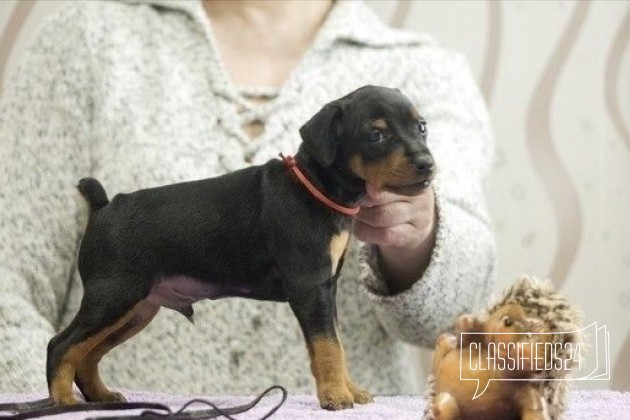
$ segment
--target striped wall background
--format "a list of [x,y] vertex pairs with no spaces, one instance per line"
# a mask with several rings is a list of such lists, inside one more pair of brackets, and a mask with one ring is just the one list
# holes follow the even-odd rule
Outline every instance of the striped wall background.
[[[498,237],[500,257],[500,285],[506,285],[523,272],[549,278],[583,308],[587,324],[594,321],[607,325],[610,335],[613,374],[610,382],[581,382],[580,387],[630,390],[630,2],[621,0],[535,1],[408,1],[382,0],[369,2],[385,20],[398,27],[431,33],[445,46],[457,49],[466,54],[475,72],[490,109],[497,141],[497,156],[489,190],[490,205]],[[68,1],[0,0],[0,87],[41,20]],[[429,358],[428,351],[420,353],[418,369],[422,378]]]

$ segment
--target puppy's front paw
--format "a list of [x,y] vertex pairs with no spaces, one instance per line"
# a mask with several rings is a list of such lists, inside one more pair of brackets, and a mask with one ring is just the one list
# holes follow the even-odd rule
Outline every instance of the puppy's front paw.
[[81,402],[77,399],[71,394],[67,395],[58,395],[60,396],[53,395],[52,398],[54,402],[55,405],[75,405],[80,403]]
[[345,385],[333,384],[335,385],[326,385],[318,392],[318,396],[321,408],[329,410],[339,410],[353,407],[353,396]]
[[100,388],[102,389],[93,390],[89,393],[87,389],[83,391],[86,401],[91,402],[105,403],[112,402],[125,402],[127,401],[123,394],[116,392],[112,392],[105,388]]
[[125,402],[127,401],[123,394],[122,394],[118,392],[111,392],[107,395],[104,395],[102,399],[99,400],[102,402]]
[[353,398],[354,403],[360,404],[364,404],[374,402],[373,397],[369,391],[359,388],[352,384],[351,383],[348,387],[351,394]]

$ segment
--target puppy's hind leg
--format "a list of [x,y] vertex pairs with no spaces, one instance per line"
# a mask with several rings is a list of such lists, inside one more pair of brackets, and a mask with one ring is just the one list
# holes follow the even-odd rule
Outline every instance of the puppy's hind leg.
[[[51,339],[48,345],[47,366],[47,378],[50,397],[56,404],[72,404],[77,402],[72,392],[72,386],[76,371],[78,366],[91,351],[108,336],[122,327],[133,317],[135,306],[143,299],[146,294],[139,290],[126,290],[121,294],[120,281],[108,279],[104,280],[96,279],[90,282],[85,282],[85,291],[79,311],[69,326],[59,334]],[[133,278],[124,280],[125,285],[137,285],[142,283]]]
[[98,371],[98,364],[104,355],[112,349],[135,335],[148,325],[158,312],[160,307],[146,301],[142,301],[134,307],[132,316],[126,323],[119,328],[108,335],[92,349],[76,367],[75,381],[88,402],[102,402],[125,401],[124,396],[117,392],[112,392],[103,384]]

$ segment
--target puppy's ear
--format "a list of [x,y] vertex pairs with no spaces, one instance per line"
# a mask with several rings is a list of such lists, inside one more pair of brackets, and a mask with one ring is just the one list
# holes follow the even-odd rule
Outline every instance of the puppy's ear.
[[308,121],[301,127],[299,131],[308,152],[324,167],[329,167],[333,163],[337,151],[338,143],[339,120],[341,117],[341,108],[338,103],[333,102],[326,105]]

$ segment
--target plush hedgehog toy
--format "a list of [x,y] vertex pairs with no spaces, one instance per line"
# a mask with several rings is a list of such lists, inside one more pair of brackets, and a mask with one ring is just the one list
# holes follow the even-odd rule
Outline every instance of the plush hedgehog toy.
[[565,379],[576,361],[575,349],[580,345],[580,316],[578,310],[554,290],[550,282],[542,282],[533,277],[523,276],[508,288],[498,300],[479,316],[465,315],[458,318],[455,327],[455,334],[444,333],[437,340],[432,373],[428,379],[427,402],[424,414],[424,419],[560,419],[566,405],[569,381],[553,379]]

